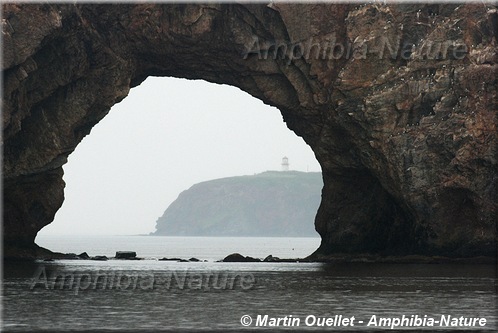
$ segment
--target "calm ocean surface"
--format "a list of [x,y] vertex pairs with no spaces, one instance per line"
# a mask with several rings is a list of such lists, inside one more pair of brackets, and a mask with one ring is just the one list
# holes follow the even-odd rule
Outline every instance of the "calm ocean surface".
[[[119,250],[132,250],[145,259],[135,261],[113,260],[104,261],[66,260],[47,262],[4,264],[2,329],[9,331],[180,331],[204,330],[213,331],[276,331],[271,325],[281,317],[279,329],[291,332],[314,330],[337,331],[392,331],[391,327],[416,332],[420,331],[483,330],[492,332],[497,330],[497,290],[496,267],[492,265],[334,264],[302,263],[222,263],[216,262],[232,252],[262,258],[270,254],[283,258],[305,257],[319,246],[319,238],[217,238],[209,237],[81,236],[62,237],[46,236],[37,238],[38,244],[56,251],[112,256]],[[468,318],[485,318],[486,326],[465,327],[430,326],[430,320],[452,322],[453,317],[458,321],[461,316]],[[198,258],[202,262],[183,262],[157,261],[161,257]],[[392,324],[404,318],[406,325],[400,328]],[[417,318],[426,324],[417,326]],[[355,327],[350,325],[353,315]],[[328,326],[322,326],[328,317]]]

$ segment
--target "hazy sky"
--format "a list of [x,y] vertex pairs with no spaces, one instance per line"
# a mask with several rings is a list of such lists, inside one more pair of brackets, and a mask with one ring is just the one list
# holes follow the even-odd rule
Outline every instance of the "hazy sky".
[[224,177],[255,174],[268,170],[280,170],[282,157],[288,156],[291,170],[308,171],[320,171],[320,167],[308,145],[286,127],[278,110],[265,104],[237,88],[205,82],[170,78],[149,78],[139,86],[131,90],[129,96],[112,108],[109,113],[92,131],[69,157],[69,162],[64,166],[66,186],[64,203],[52,223],[39,232],[44,235],[57,234],[142,234],[154,231],[156,221],[181,192],[199,182]]

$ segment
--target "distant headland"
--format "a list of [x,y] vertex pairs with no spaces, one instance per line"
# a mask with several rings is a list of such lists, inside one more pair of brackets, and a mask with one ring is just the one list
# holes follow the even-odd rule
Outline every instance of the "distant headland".
[[186,236],[274,236],[297,237],[318,236],[314,227],[314,219],[321,200],[321,190],[323,186],[322,176],[320,172],[278,171],[268,171],[256,175],[231,177],[202,182],[194,185],[189,189],[181,193],[177,199],[167,208],[162,217],[157,220],[156,231],[151,235]]

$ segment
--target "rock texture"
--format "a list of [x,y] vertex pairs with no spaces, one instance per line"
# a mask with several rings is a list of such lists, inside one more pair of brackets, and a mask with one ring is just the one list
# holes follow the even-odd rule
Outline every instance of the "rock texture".
[[196,78],[237,86],[265,102],[279,108],[289,128],[304,138],[314,151],[323,171],[324,187],[315,225],[323,240],[316,256],[338,253],[417,254],[459,256],[496,255],[497,187],[497,138],[496,75],[497,9],[490,4],[308,4],[144,4],[122,5],[54,4],[3,4],[3,128],[4,252],[8,257],[18,247],[24,251],[32,247],[37,231],[50,222],[63,200],[62,168],[68,155],[99,120],[135,86],[151,75]]
[[276,171],[269,171],[255,175],[222,178],[196,184],[181,193],[177,199],[167,208],[162,217],[157,220],[155,235],[182,236],[254,236],[265,237],[280,236],[295,237],[318,236],[312,224],[320,203],[323,184],[321,173],[317,172],[308,173],[293,171],[280,172]]

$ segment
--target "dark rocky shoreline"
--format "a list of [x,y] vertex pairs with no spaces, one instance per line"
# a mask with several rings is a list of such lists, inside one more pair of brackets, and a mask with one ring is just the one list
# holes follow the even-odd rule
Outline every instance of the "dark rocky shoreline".
[[[269,262],[274,263],[328,263],[332,264],[353,263],[373,263],[396,264],[492,264],[497,265],[497,258],[489,256],[461,257],[430,256],[418,255],[386,256],[366,254],[345,254],[323,255],[313,254],[304,258],[280,258],[269,255],[264,259],[245,256],[238,253],[233,253],[216,262],[244,262],[265,263]],[[28,261],[43,260],[47,261],[58,260],[96,260],[100,261],[107,260],[144,260],[144,258],[134,256],[122,258],[108,257],[100,255],[94,256],[90,256],[85,252],[80,254],[70,253],[62,253],[54,252],[38,246],[29,252],[23,251],[17,256],[4,257],[4,261]],[[164,257],[156,260],[161,261],[190,262],[206,262],[195,258],[170,258]]]

